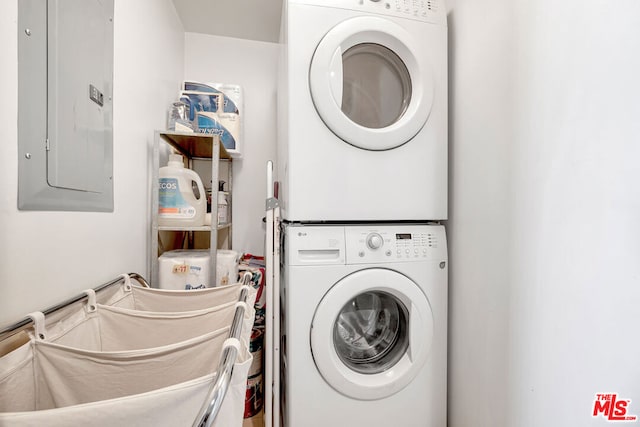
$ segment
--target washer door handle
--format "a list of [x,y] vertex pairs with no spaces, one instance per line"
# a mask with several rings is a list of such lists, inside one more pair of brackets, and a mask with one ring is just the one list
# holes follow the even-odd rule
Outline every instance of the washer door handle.
[[411,362],[415,362],[416,358],[420,355],[424,341],[425,332],[423,328],[424,324],[423,319],[420,318],[420,312],[412,301],[409,311],[409,320],[408,324],[409,332],[409,345],[407,350],[407,354]]

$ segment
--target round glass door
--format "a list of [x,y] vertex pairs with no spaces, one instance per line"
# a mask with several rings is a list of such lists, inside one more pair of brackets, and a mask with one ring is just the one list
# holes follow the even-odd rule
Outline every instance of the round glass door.
[[374,400],[393,395],[406,386],[416,377],[425,363],[431,348],[433,336],[433,318],[429,300],[417,284],[399,272],[383,268],[368,268],[348,274],[332,286],[319,303],[314,314],[310,334],[311,350],[316,367],[326,382],[337,391],[347,396],[364,400]]
[[359,294],[348,302],[341,310],[335,323],[333,338],[336,351],[341,361],[353,370],[363,374],[374,374],[383,372],[395,365],[406,351],[408,346],[407,326],[408,318],[408,311],[402,302],[389,293],[376,291]]
[[383,18],[366,16],[349,19],[333,27],[319,43],[312,57],[309,73],[309,83],[312,101],[321,119],[334,134],[346,142],[359,148],[378,151],[396,148],[410,141],[424,126],[431,112],[434,93],[434,79],[426,57],[424,46],[398,24]]
[[341,105],[342,112],[355,123],[367,128],[376,129],[387,127],[395,123],[404,115],[411,100],[411,78],[408,70],[401,58],[389,49],[381,45],[372,43],[364,43],[349,48],[343,55],[343,86],[342,99],[335,100],[337,105]]

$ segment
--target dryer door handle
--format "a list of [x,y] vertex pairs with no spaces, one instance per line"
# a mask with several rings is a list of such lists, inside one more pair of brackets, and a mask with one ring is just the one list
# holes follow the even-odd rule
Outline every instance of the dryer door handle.
[[339,107],[342,109],[343,95],[343,74],[342,51],[341,46],[338,46],[333,55],[330,62],[328,75],[330,88],[334,99]]

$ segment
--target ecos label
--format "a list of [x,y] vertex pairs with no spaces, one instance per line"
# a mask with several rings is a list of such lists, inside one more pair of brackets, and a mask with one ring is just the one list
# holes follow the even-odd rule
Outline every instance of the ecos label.
[[169,218],[194,218],[196,214],[196,209],[187,202],[182,195],[179,186],[178,180],[175,178],[159,178],[159,202],[158,213],[160,217]]

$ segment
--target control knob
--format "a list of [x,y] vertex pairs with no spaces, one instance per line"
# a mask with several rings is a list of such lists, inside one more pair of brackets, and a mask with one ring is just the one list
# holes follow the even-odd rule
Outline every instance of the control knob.
[[383,239],[381,235],[377,233],[372,233],[367,236],[366,241],[367,246],[372,250],[376,250],[383,246]]

